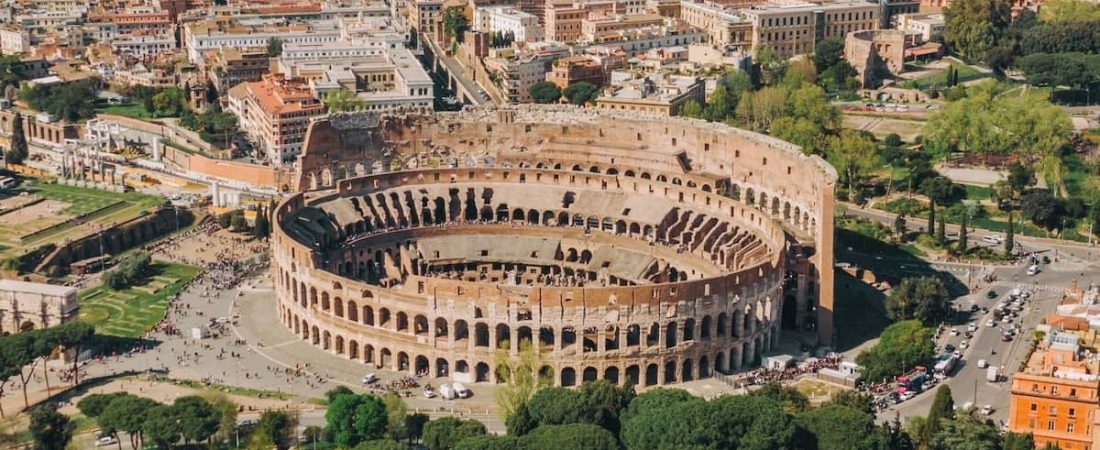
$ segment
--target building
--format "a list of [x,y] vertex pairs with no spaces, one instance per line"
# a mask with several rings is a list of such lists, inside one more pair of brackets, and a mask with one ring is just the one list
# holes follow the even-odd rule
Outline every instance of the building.
[[426,38],[437,39],[436,32],[436,22],[442,19],[444,0],[407,0],[409,20],[410,27],[414,27],[416,32],[425,35]]
[[[781,140],[715,123],[634,112],[533,104],[416,115],[336,115],[313,122],[300,164],[299,193],[288,195],[274,210],[271,269],[279,324],[331,357],[364,364],[364,371],[380,368],[474,383],[493,383],[501,358],[518,359],[526,341],[540,349],[541,370],[554,385],[569,387],[596,380],[647,387],[704,379],[750,368],[777,343],[783,323],[815,323],[822,342],[831,340],[833,203],[836,172],[829,164]],[[800,251],[790,251],[790,232],[806,236]],[[382,155],[393,163],[389,171],[382,168]]]
[[771,5],[743,10],[744,15],[753,23],[752,42],[751,48],[756,49],[765,46],[771,47],[779,57],[787,58],[802,54],[811,54],[816,42],[831,37],[844,38],[849,32],[878,29],[880,24],[880,9],[877,3],[843,1],[834,3],[815,4],[802,2],[791,5]]
[[702,78],[661,73],[638,78],[630,78],[625,81],[615,83],[603,92],[596,102],[598,108],[603,109],[625,111],[662,116],[676,116],[685,103],[693,101],[701,105],[705,103],[705,84]]
[[913,14],[919,12],[921,0],[878,0],[881,6],[880,19],[880,28],[892,28],[898,25],[898,16],[905,14]]
[[926,14],[904,14],[897,16],[897,24],[896,28],[902,30],[907,34],[917,36],[917,42],[922,43],[932,41],[935,36],[942,35],[945,28],[945,19],[943,13],[930,13]]
[[306,84],[287,80],[280,75],[270,74],[264,76],[260,81],[242,83],[230,89],[227,96],[227,110],[237,116],[239,125],[254,142],[259,150],[265,153],[270,161],[276,164],[288,162],[300,153],[308,124],[311,119],[325,114],[325,107],[312,93]]
[[0,336],[37,329],[52,327],[77,318],[78,312],[77,288],[4,279],[0,283]]
[[483,60],[486,71],[495,75],[494,81],[500,89],[501,93],[509,102],[520,103],[527,103],[532,101],[528,91],[530,87],[539,82],[544,81],[553,61],[566,56],[570,55],[570,47],[550,42],[542,42],[520,49],[513,48],[497,49],[491,50],[489,56]]
[[220,92],[224,92],[230,88],[242,82],[258,81],[270,71],[271,58],[267,54],[266,47],[246,48],[224,47],[215,52],[213,58],[203,59],[209,63],[209,69],[205,71],[211,82]]
[[1100,367],[1094,358],[1085,358],[1077,335],[1052,329],[1046,338],[1030,356],[1023,371],[1014,375],[1012,379],[1008,427],[1010,431],[1033,434],[1037,447],[1051,443],[1064,450],[1093,450],[1094,434],[1093,420],[1100,400],[1098,393],[1100,389]]
[[19,54],[26,54],[30,52],[31,48],[31,42],[29,34],[20,27],[13,25],[0,26],[0,54],[6,55]]
[[165,88],[172,87],[177,85],[177,79],[175,74],[158,68],[148,69],[144,64],[138,63],[126,69],[119,69],[114,72],[113,83],[118,85],[127,86],[143,86],[155,88]]
[[474,10],[474,31],[480,31],[490,33],[500,33],[512,36],[515,42],[537,42],[543,40],[543,29],[538,19],[535,15],[507,7],[481,7]]
[[856,72],[862,86],[866,88],[878,87],[884,78],[892,74],[900,74],[904,69],[907,41],[905,32],[900,30],[873,30],[869,31],[858,31],[849,33],[845,40],[844,57]]
[[582,20],[581,25],[581,33],[586,42],[596,42],[599,36],[614,33],[627,33],[641,30],[663,25],[668,19],[659,15],[653,14],[641,14],[637,15],[618,15],[610,17],[590,18]]
[[277,72],[289,80],[302,81],[306,83],[316,99],[323,99],[330,92],[343,89],[353,93],[366,110],[430,110],[433,104],[434,88],[432,80],[410,50],[401,45],[387,46],[385,42],[370,42],[357,39],[322,45],[298,45],[286,47],[282,56],[276,63]]
[[753,32],[753,23],[738,10],[719,3],[707,1],[682,1],[681,6],[681,21],[706,32],[710,43],[721,46],[727,46],[737,51],[752,52]]
[[564,43],[576,42],[582,35],[581,27],[583,21],[588,15],[588,10],[575,6],[571,0],[547,0],[544,24],[546,40]]
[[576,55],[558,59],[553,62],[551,71],[546,74],[546,80],[553,83],[563,89],[572,84],[580,82],[587,82],[597,86],[602,86],[606,80],[606,75],[603,64],[594,57],[586,55]]
[[264,47],[273,39],[279,39],[285,44],[310,44],[334,42],[341,38],[341,31],[336,21],[287,22],[275,20],[258,22],[254,21],[243,22],[234,18],[218,18],[184,24],[182,36],[186,49],[189,61],[195,64],[201,64],[204,53],[230,46],[238,49]]

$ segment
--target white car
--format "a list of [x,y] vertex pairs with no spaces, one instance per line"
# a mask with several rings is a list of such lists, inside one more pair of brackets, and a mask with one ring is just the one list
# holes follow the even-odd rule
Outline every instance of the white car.
[[968,344],[968,342],[967,340],[963,340],[959,342],[958,348],[961,350],[967,348]]
[[378,380],[377,376],[373,373],[367,373],[362,379],[362,384],[365,385],[373,383],[377,381],[379,381]]
[[984,359],[980,359],[977,364],[978,364],[978,367],[983,369],[987,367],[988,366],[988,362]]
[[974,323],[969,323],[968,326],[967,330],[971,332],[973,332],[977,330],[977,325]]
[[97,446],[101,446],[114,445],[118,443],[117,439],[113,436],[102,436],[97,439],[95,445]]
[[996,322],[993,321],[995,320],[989,319],[988,319],[986,323],[987,328],[988,327],[992,327],[996,326]]
[[995,235],[989,235],[981,237],[983,241],[992,244],[1000,244],[1003,242],[1003,238],[999,236]]
[[429,387],[425,387],[423,394],[424,394],[424,397],[430,399],[435,397],[436,395],[435,391]]
[[899,397],[901,401],[905,401],[911,399],[917,394],[913,391],[906,391],[899,396]]
[[1036,275],[1039,271],[1039,269],[1038,265],[1033,264],[1028,268],[1026,272],[1028,276],[1032,276]]

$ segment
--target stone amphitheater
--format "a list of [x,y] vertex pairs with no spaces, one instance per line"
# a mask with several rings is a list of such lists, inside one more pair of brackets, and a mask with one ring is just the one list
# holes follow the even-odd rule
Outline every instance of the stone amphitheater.
[[278,205],[273,243],[278,312],[283,325],[324,351],[377,368],[477,382],[495,382],[502,353],[517,359],[523,349],[537,349],[543,375],[566,387],[597,379],[651,386],[689,381],[749,368],[777,343],[782,329],[798,330],[826,347],[833,341],[832,253],[835,170],[820,158],[806,155],[789,143],[723,125],[619,112],[525,105],[469,109],[455,113],[337,115],[311,123],[300,162],[299,192]]

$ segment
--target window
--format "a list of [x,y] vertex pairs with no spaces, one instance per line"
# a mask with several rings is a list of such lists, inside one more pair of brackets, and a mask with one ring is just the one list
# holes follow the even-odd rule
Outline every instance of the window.
[[1036,427],[1036,419],[1034,418],[1029,418],[1028,427],[1028,428],[1033,429]]
[[1076,397],[1077,396],[1077,392],[1075,388],[1071,388],[1070,390],[1070,394],[1068,394],[1072,397]]
[[1068,417],[1075,417],[1075,408],[1069,408],[1068,411]]
[[1073,422],[1071,422],[1067,424],[1067,430],[1065,430],[1069,433],[1073,433],[1075,428],[1075,423]]
[[1051,389],[1051,394],[1053,395],[1057,395],[1058,393],[1058,387],[1056,386],[1052,386]]
[[1055,428],[1055,421],[1051,420],[1048,420],[1048,429],[1049,431],[1053,431]]
[[1049,415],[1057,415],[1057,407],[1055,406],[1050,406],[1049,409]]
[[1034,403],[1033,402],[1030,406],[1030,411],[1035,412],[1037,412],[1037,407],[1038,405]]

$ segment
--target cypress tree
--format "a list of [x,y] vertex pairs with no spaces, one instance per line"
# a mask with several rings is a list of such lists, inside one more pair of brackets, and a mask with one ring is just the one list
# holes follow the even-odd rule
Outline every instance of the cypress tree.
[[935,236],[938,242],[942,245],[946,243],[945,223],[944,219],[941,217],[938,222]]
[[1004,245],[1005,255],[1010,256],[1012,251],[1014,247],[1014,228],[1013,215],[1010,209],[1008,217],[1008,225]]
[[943,428],[942,423],[945,420],[952,420],[954,417],[954,404],[950,388],[945,384],[941,384],[937,390],[924,427],[922,431],[921,442],[926,443],[931,442],[935,435]]
[[967,217],[964,213],[962,219],[959,236],[958,249],[960,255],[964,257],[967,252],[968,240],[967,221]]
[[930,200],[930,207],[928,219],[927,233],[933,234],[935,225],[935,206],[936,208],[935,200]]
[[23,116],[17,111],[13,118],[11,148],[6,159],[7,163],[22,164],[29,154],[28,146],[23,126]]

